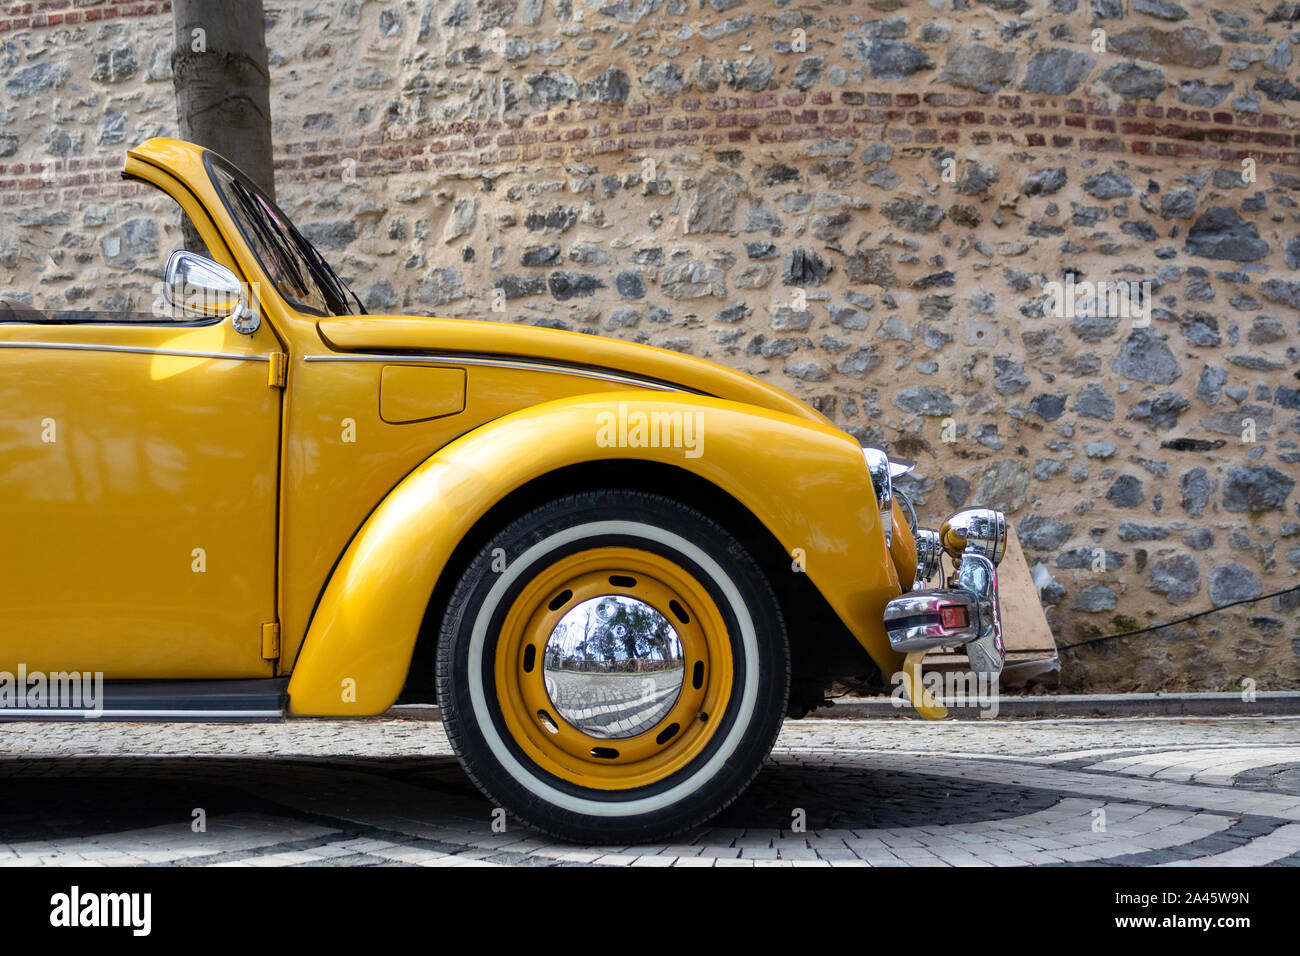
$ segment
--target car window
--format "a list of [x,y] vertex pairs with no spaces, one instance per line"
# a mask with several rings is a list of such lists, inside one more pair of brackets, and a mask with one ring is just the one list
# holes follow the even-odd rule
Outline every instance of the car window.
[[286,215],[254,184],[228,163],[209,152],[205,157],[212,179],[227,209],[263,270],[283,298],[296,309],[321,315],[351,315],[362,311],[359,301],[310,242],[297,229]]
[[[32,252],[21,260],[15,289],[6,290],[0,300],[0,324],[208,324],[212,319],[197,319],[170,306],[162,293],[164,268],[171,252],[183,248],[211,258],[209,251],[183,208],[162,190],[151,189],[110,209],[92,207],[85,212],[86,221],[102,216],[108,218],[95,238],[79,235],[67,249],[66,229],[56,233],[32,229],[24,237]],[[47,261],[64,267],[63,273],[50,277],[40,266]]]

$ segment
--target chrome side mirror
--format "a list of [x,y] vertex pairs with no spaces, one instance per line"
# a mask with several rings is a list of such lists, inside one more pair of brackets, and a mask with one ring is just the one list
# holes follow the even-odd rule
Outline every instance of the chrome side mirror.
[[884,451],[876,448],[864,447],[862,451],[878,505],[885,541],[887,548],[892,547],[893,527],[893,495],[890,459]]
[[241,334],[252,334],[260,325],[260,316],[251,308],[238,277],[229,269],[207,258],[185,250],[177,250],[169,256],[164,275],[164,294],[169,304],[180,314],[196,318],[230,318],[234,329]]

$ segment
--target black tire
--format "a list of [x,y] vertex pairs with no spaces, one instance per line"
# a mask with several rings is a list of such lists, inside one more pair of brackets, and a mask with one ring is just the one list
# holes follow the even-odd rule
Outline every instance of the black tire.
[[[518,518],[489,540],[461,575],[444,616],[437,652],[437,688],[445,729],[466,772],[488,799],[524,824],[562,839],[590,843],[634,844],[657,841],[703,823],[734,801],[750,784],[773,745],[785,714],[791,664],[783,620],[774,592],[754,559],[730,533],[702,514],[666,497],[642,492],[603,490],[570,495],[542,504]],[[492,662],[511,601],[549,564],[584,550],[606,546],[629,547],[659,555],[692,574],[716,605],[732,651],[731,689],[719,723],[701,752],[664,779],[630,789],[595,789],[554,775],[526,755],[507,728],[498,697]],[[503,573],[499,562],[503,552],[511,562]]]

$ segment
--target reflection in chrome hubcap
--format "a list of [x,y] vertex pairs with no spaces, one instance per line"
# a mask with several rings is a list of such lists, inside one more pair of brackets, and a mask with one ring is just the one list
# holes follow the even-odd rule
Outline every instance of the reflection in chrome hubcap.
[[543,670],[546,690],[560,718],[581,732],[599,739],[627,739],[652,729],[669,714],[677,700],[683,682],[685,665],[682,645],[672,624],[650,604],[624,595],[608,595],[588,599],[567,610],[553,630],[545,646]]

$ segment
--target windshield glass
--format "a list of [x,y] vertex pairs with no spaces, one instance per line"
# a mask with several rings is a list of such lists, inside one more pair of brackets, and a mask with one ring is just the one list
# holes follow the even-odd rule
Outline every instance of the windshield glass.
[[365,311],[357,297],[330,267],[323,257],[271,200],[236,168],[212,153],[205,155],[211,177],[227,209],[262,268],[281,296],[295,309],[324,316],[361,314]]

